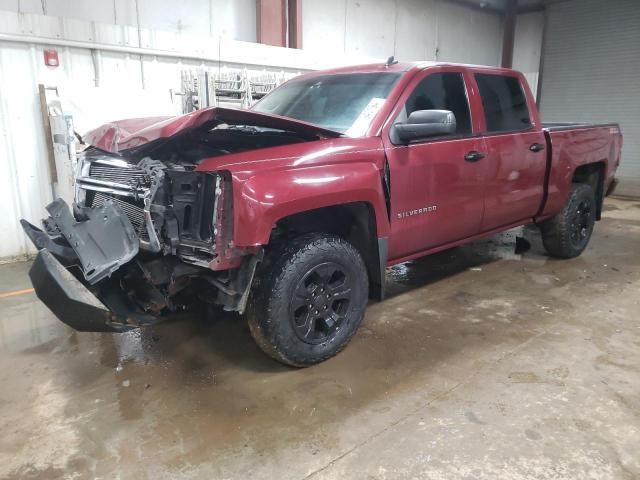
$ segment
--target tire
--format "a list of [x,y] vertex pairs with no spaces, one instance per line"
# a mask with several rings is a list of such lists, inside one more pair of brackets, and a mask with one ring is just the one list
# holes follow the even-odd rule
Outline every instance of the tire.
[[579,256],[585,249],[588,244],[592,234],[595,222],[596,210],[595,194],[591,186],[584,184],[573,184],[566,203],[561,212],[542,223],[541,229],[543,244],[547,252],[552,256],[567,259]]
[[316,233],[301,236],[288,242],[268,255],[254,286],[247,310],[248,323],[252,336],[263,351],[273,358],[287,365],[301,367],[313,365],[333,357],[347,345],[361,323],[368,298],[368,279],[366,267],[358,251],[346,241],[334,236]]

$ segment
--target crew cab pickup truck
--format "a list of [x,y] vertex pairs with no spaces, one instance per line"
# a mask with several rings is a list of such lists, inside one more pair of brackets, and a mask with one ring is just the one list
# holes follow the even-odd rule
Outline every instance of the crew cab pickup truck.
[[532,94],[522,74],[508,69],[440,63],[403,63],[389,62],[303,74],[282,85],[248,110],[209,108],[174,118],[131,119],[112,123],[85,134],[86,148],[78,160],[75,201],[71,207],[59,198],[46,207],[49,214],[41,229],[23,220],[22,226],[39,251],[29,274],[37,294],[59,319],[78,330],[120,332],[154,323],[168,313],[205,301],[246,315],[253,336],[265,353],[291,366],[306,366],[325,360],[343,349],[360,325],[368,299],[384,299],[385,267],[479,239],[515,227],[533,223],[540,227],[545,248],[553,257],[572,258],[583,253],[602,210],[603,197],[615,187],[614,173],[620,162],[622,139],[618,125],[542,124]]

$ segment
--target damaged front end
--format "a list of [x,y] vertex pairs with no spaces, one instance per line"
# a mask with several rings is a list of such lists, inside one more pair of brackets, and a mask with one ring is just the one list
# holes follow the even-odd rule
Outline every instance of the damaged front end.
[[155,322],[166,313],[183,309],[198,299],[223,306],[227,310],[244,312],[252,279],[262,253],[260,248],[236,249],[231,242],[232,220],[230,196],[231,180],[222,173],[196,172],[195,165],[144,158],[135,160],[90,147],[80,157],[76,179],[76,197],[72,209],[60,198],[46,206],[49,216],[43,223],[42,230],[22,219],[22,227],[39,251],[30,273],[37,296],[63,321],[78,331],[124,331]]
[[47,207],[50,217],[43,221],[42,230],[22,219],[22,226],[39,251],[30,273],[37,295],[64,322],[80,331],[121,331],[155,322],[166,313],[181,310],[199,300],[222,306],[226,310],[244,312],[255,271],[263,253],[261,246],[241,248],[233,243],[232,177],[229,171],[199,171],[198,167],[204,160],[235,153],[237,162],[246,151],[338,137],[339,133],[297,120],[244,110],[209,108],[174,118],[132,119],[107,124],[86,134],[85,139],[92,145],[80,155],[76,175],[76,193],[72,208],[59,198]]

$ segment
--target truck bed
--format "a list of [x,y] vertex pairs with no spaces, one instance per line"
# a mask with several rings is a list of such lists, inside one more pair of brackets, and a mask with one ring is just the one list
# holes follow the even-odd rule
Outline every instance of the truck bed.
[[622,137],[619,125],[615,123],[604,123],[600,124],[559,122],[549,123],[542,122],[542,126],[547,142],[547,190],[545,194],[544,208],[540,215],[541,219],[558,213],[565,203],[567,193],[570,188],[574,171],[585,165],[594,165],[602,171],[602,184],[596,189],[599,203],[599,212],[603,196],[609,190],[614,178],[615,171],[620,161],[620,155],[622,143]]

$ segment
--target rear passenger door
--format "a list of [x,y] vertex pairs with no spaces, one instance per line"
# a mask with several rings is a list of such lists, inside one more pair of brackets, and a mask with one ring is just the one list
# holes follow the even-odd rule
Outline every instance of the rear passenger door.
[[532,98],[528,90],[523,89],[522,78],[512,74],[494,74],[475,72],[474,77],[482,101],[485,145],[487,156],[483,160],[486,164],[485,210],[482,225],[482,231],[487,231],[519,222],[532,217],[537,213],[543,198],[546,168],[545,139],[540,127],[535,125],[530,112],[534,107]]

